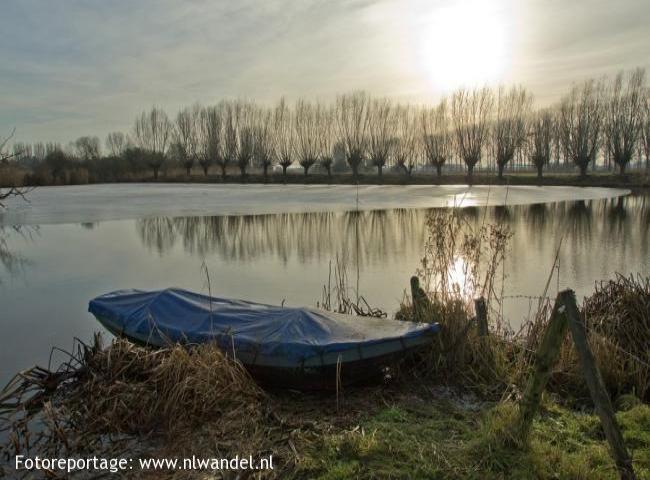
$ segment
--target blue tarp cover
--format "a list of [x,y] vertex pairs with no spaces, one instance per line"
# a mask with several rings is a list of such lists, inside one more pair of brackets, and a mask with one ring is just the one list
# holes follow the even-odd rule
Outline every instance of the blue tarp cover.
[[179,289],[172,288],[158,291],[122,290],[102,295],[89,302],[89,311],[104,322],[109,322],[118,333],[154,344],[163,344],[168,341],[186,343],[200,343],[215,340],[227,348],[234,347],[238,350],[254,351],[271,356],[281,356],[288,360],[299,360],[326,353],[343,351],[360,345],[370,345],[391,339],[410,338],[433,334],[439,330],[439,325],[344,315],[304,307],[298,308],[280,307],[238,300],[211,297]]

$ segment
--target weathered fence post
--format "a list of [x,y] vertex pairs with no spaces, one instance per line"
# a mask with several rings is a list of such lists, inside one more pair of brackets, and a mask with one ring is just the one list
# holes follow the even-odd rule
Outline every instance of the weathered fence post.
[[627,450],[607,391],[601,375],[589,346],[584,323],[581,318],[576,302],[574,291],[566,290],[560,293],[560,300],[566,309],[566,313],[573,340],[577,350],[581,365],[589,390],[609,444],[611,454],[616,464],[621,479],[632,480],[636,478],[630,457]]
[[519,418],[516,428],[519,439],[523,442],[527,439],[534,417],[538,411],[542,394],[551,375],[551,371],[556,361],[560,351],[561,345],[567,330],[567,318],[565,314],[565,308],[561,303],[558,295],[547,327],[539,347],[535,355],[533,370],[529,378],[519,406]]
[[419,278],[416,276],[412,276],[410,280],[411,291],[413,308],[416,319],[422,320],[421,316],[424,314],[429,313],[428,310],[430,311],[431,303],[426,293],[420,286]]
[[484,297],[476,298],[474,302],[475,306],[476,318],[478,326],[478,333],[480,337],[488,336],[489,332],[488,327],[487,314],[487,310]]
[[578,353],[582,369],[594,404],[610,447],[610,451],[622,480],[636,480],[631,460],[624,443],[609,396],[589,346],[584,324],[581,319],[573,290],[565,290],[558,294],[550,320],[536,354],[532,373],[528,380],[523,397],[520,402],[518,423],[515,428],[520,441],[525,442],[529,434],[533,419],[539,408],[542,393],[550,377],[552,368],[556,361],[568,327]]

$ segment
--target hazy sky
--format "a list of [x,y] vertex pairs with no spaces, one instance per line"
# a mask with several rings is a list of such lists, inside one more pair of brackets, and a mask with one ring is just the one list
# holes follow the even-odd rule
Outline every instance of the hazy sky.
[[0,49],[0,134],[16,126],[17,141],[50,140],[66,142],[84,134],[104,136],[111,130],[129,131],[136,113],[155,104],[163,106],[172,116],[180,106],[198,101],[205,104],[227,97],[244,97],[270,103],[284,95],[291,99],[302,96],[331,100],[339,92],[361,89],[415,101],[433,100],[461,85],[523,82],[542,104],[556,99],[575,81],[640,66],[650,67],[650,8],[647,0],[592,1],[516,0],[417,0],[301,1],[129,0],[1,0],[2,37]]

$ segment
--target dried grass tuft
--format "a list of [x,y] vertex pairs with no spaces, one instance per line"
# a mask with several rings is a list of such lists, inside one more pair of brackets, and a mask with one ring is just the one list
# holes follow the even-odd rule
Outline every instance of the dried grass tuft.
[[[138,346],[118,338],[105,348],[97,335],[92,345],[79,344],[74,354],[54,373],[39,367],[18,374],[5,388],[0,396],[0,415],[10,441],[3,449],[6,456],[32,452],[96,452],[109,448],[120,448],[120,439],[149,438],[178,438],[202,425],[215,423],[233,431],[252,431],[264,415],[265,395],[241,365],[224,355],[216,345],[206,344],[186,348],[178,345],[156,350]],[[243,443],[251,438],[240,438]]]
[[[639,275],[622,276],[618,273],[614,279],[597,283],[594,294],[584,299],[582,311],[591,347],[606,385],[613,398],[623,394],[633,394],[646,401],[650,400],[650,278]],[[570,338],[567,338],[562,348],[558,374],[554,380],[559,391],[581,397],[587,397],[589,393],[580,370],[579,362]]]

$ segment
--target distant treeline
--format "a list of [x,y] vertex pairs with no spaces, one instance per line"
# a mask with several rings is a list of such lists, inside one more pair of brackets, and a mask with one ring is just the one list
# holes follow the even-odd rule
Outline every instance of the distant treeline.
[[643,68],[610,79],[590,80],[575,86],[555,105],[539,109],[533,108],[533,96],[524,87],[460,89],[435,105],[399,104],[387,98],[376,98],[362,92],[341,95],[331,104],[299,100],[292,104],[282,99],[272,108],[241,100],[226,100],[211,106],[194,105],[184,108],[171,119],[162,108],[154,107],[138,116],[130,132],[112,132],[103,143],[95,136],[80,137],[66,146],[54,143],[14,143],[11,161],[22,168],[23,183],[36,185],[118,181],[170,174],[190,176],[194,173],[247,176],[253,170],[265,178],[276,171],[286,176],[289,166],[299,165],[307,176],[313,166],[331,177],[333,171],[350,171],[354,176],[374,170],[380,177],[386,168],[410,177],[416,171],[431,170],[442,176],[443,169],[466,173],[470,180],[475,168],[490,169],[500,177],[510,168],[536,169],[540,178],[548,165],[576,168],[582,177],[596,164],[624,173],[629,164],[650,166],[650,97]]

